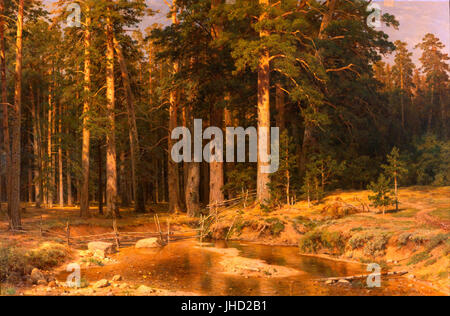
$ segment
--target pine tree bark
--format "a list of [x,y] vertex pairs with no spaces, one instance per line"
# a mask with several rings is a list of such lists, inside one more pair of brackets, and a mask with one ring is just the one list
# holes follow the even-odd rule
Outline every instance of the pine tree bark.
[[12,152],[11,175],[11,198],[10,202],[11,206],[11,215],[10,220],[12,229],[21,229],[20,198],[20,187],[21,165],[21,114],[22,92],[22,57],[23,41],[22,37],[23,33],[24,7],[24,0],[19,0],[19,5],[18,9],[17,22],[16,51],[15,80],[15,94],[13,112],[14,112],[12,128]]
[[[259,203],[264,204],[270,197],[269,186],[270,180],[270,176],[268,173],[264,173],[263,170],[269,168],[269,163],[261,156],[269,154],[270,142],[270,53],[268,49],[264,49],[259,58],[258,79],[258,120],[259,142],[258,167],[257,174],[257,199]],[[259,4],[263,6],[264,10],[269,4],[269,0],[259,0]],[[260,32],[260,38],[263,39],[269,35],[268,31],[262,30]],[[264,12],[260,17],[260,21],[266,20],[268,14]]]
[[40,123],[39,113],[36,100],[34,96],[32,85],[30,83],[31,103],[32,108],[31,110],[32,120],[33,148],[33,153],[35,162],[34,167],[34,179],[33,179],[35,190],[35,194],[36,208],[40,208],[42,203],[42,186],[41,173],[42,165],[41,146]]
[[277,118],[276,116],[277,126],[280,128],[281,134],[286,127],[286,116],[285,111],[286,113],[285,104],[285,93],[282,89],[281,84],[276,83],[276,100]]
[[60,103],[59,107],[58,128],[59,133],[58,152],[58,164],[59,184],[58,188],[59,194],[59,205],[62,209],[64,206],[64,187],[63,166],[63,160],[62,139],[62,107]]
[[89,216],[89,189],[90,167],[90,130],[88,124],[90,108],[91,80],[91,31],[90,29],[92,20],[91,19],[89,6],[86,10],[86,18],[84,46],[85,51],[84,70],[84,91],[83,120],[82,143],[82,181],[81,188],[77,186],[77,191],[79,192],[80,206],[80,216],[85,218]]
[[102,215],[104,214],[103,207],[103,190],[104,192],[103,185],[103,157],[101,143],[100,141],[98,144],[98,198],[99,210],[99,214]]
[[67,157],[66,162],[67,163],[66,170],[67,191],[67,206],[71,207],[72,206],[73,206],[72,184],[71,167],[72,167],[71,154],[69,150],[67,150],[66,153]]
[[109,130],[106,137],[107,152],[106,155],[106,166],[107,180],[106,195],[107,213],[114,216],[119,216],[117,201],[117,169],[116,152],[115,129],[115,87],[114,64],[114,48],[113,27],[110,6],[107,9],[106,36],[107,36],[106,67],[106,82],[107,88],[106,97],[107,101],[108,123]]
[[49,71],[50,82],[48,92],[48,115],[47,144],[47,170],[48,174],[47,195],[47,202],[49,208],[53,208],[55,187],[55,176],[53,166],[54,168],[53,159],[53,145],[52,141],[53,133],[52,134],[53,128],[53,106],[54,108],[53,101],[53,72],[52,67]]

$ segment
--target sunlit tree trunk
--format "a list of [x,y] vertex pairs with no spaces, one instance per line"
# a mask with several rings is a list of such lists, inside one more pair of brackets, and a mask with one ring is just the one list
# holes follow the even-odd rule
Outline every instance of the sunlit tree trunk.
[[[264,49],[259,58],[258,79],[258,120],[259,142],[258,166],[257,175],[257,201],[264,204],[270,197],[269,189],[270,177],[268,173],[264,173],[263,170],[267,168],[269,164],[262,159],[261,155],[269,154],[270,142],[270,54],[268,49]],[[264,10],[269,6],[269,0],[259,0],[260,5],[262,5]],[[268,31],[262,30],[260,32],[260,37],[263,39],[269,35]],[[262,13],[259,20],[262,21],[267,18],[267,13]]]
[[14,113],[12,125],[12,153],[11,176],[11,200],[9,201],[11,205],[11,229],[21,229],[20,202],[20,186],[21,164],[21,113],[22,91],[22,55],[23,43],[22,38],[23,30],[24,8],[24,0],[19,0],[17,20],[16,54],[15,77],[15,94],[13,110]]
[[106,92],[108,119],[108,132],[106,138],[106,143],[107,147],[106,152],[106,168],[107,180],[106,195],[107,213],[113,215],[118,215],[117,194],[117,172],[115,130],[115,95],[114,60],[114,48],[113,27],[111,15],[111,10],[108,6],[107,12],[106,33],[107,37],[106,66],[106,80],[107,92]]
[[[177,213],[181,211],[180,196],[179,173],[178,165],[174,162],[171,155],[171,151],[174,144],[171,135],[173,130],[178,127],[178,92],[175,88],[170,92],[169,101],[169,135],[168,146],[169,150],[168,155],[168,178],[169,200],[169,213]],[[178,24],[177,13],[177,7],[176,0],[173,0],[172,11],[172,24]],[[173,74],[176,75],[179,70],[179,64],[176,60],[173,64]]]
[[90,28],[91,24],[90,10],[87,7],[86,12],[85,39],[84,40],[85,57],[84,64],[84,91],[83,120],[82,143],[82,181],[81,188],[77,186],[77,191],[79,192],[80,204],[80,213],[81,217],[89,217],[89,185],[90,163],[90,131],[88,125],[90,107],[91,81],[91,32]]

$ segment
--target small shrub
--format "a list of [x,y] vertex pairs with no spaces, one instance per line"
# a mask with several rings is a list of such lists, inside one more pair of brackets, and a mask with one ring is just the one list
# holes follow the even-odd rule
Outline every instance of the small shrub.
[[284,223],[277,218],[271,218],[266,220],[267,223],[270,224],[270,231],[273,236],[279,236],[281,232],[285,230],[285,226]]
[[37,250],[31,251],[27,254],[28,262],[30,265],[39,269],[45,269],[57,266],[63,262],[67,256],[67,251],[65,247],[57,244],[44,244],[41,248]]
[[348,242],[353,251],[357,249],[362,248],[370,241],[370,240],[374,238],[374,234],[370,232],[364,232],[353,235]]
[[353,207],[343,205],[340,203],[337,203],[325,206],[322,210],[322,214],[330,218],[335,219],[339,219],[352,215],[356,214],[360,212],[359,210]]
[[386,233],[380,233],[382,234],[375,235],[373,239],[368,242],[364,249],[364,252],[366,255],[375,257],[381,255],[383,255],[390,238],[390,235]]
[[422,245],[429,241],[431,239],[427,236],[417,235],[413,235],[411,238],[411,239],[414,243],[418,245]]
[[299,247],[302,252],[307,253],[315,253],[320,249],[321,237],[321,232],[319,231],[311,231],[304,235],[299,241]]
[[409,240],[411,239],[412,235],[411,233],[402,233],[398,238],[397,243],[399,247],[401,247],[406,246]]
[[450,234],[439,234],[435,236],[434,236],[430,239],[429,243],[426,248],[428,252],[430,252],[448,240],[449,240],[450,236]]
[[19,249],[14,246],[4,246],[0,248],[0,282],[17,281],[21,276],[25,274],[25,269],[27,262],[25,252]]
[[306,233],[299,241],[299,247],[302,252],[307,253],[317,253],[321,249],[328,249],[342,254],[345,249],[346,240],[344,236],[339,232],[331,232],[324,230],[316,230]]

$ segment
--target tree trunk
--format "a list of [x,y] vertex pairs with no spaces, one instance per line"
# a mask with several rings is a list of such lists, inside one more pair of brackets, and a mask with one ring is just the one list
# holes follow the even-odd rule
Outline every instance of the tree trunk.
[[[168,155],[168,178],[169,200],[169,213],[176,213],[181,212],[180,196],[179,173],[179,166],[173,160],[171,155],[171,151],[174,144],[171,135],[173,130],[178,127],[178,92],[175,88],[170,92],[169,103],[169,133],[168,148],[169,148]],[[173,0],[172,13],[172,24],[178,24],[177,15],[177,7],[176,0]],[[173,74],[175,75],[179,70],[179,62],[174,62],[173,67]]]
[[55,182],[54,173],[53,166],[54,168],[53,161],[53,146],[52,142],[53,118],[53,72],[51,68],[49,72],[50,80],[48,95],[48,120],[47,143],[47,170],[48,174],[47,195],[47,199],[48,207],[51,208],[53,207],[54,199]]
[[67,190],[67,206],[71,207],[72,206],[73,206],[72,184],[71,167],[72,164],[71,159],[70,152],[68,149],[66,153],[67,157],[67,161],[66,159],[67,164],[66,169]]
[[106,167],[107,179],[106,198],[107,206],[107,213],[114,216],[119,216],[117,201],[117,187],[116,152],[115,129],[115,95],[114,60],[114,48],[113,27],[110,7],[108,7],[107,12],[107,26],[106,24],[107,45],[106,60],[107,58],[106,69],[106,78],[107,92],[106,92],[108,119],[108,128],[109,130],[106,137],[107,151]]
[[[209,205],[218,205],[224,201],[224,195],[223,191],[224,181],[224,164],[225,163],[221,162],[214,161],[210,163],[210,186]],[[223,109],[212,108],[211,113],[211,125],[216,127],[222,128],[224,119],[222,113],[223,115]],[[214,149],[217,150],[217,148]]]
[[[216,205],[222,203],[224,200],[223,185],[224,187],[224,163],[220,161],[214,161],[210,163],[210,192],[209,205]],[[224,118],[224,110],[217,105],[213,105],[211,112],[211,125],[216,127],[223,128]],[[223,26],[220,21],[214,25],[212,31],[214,41],[218,39],[222,36],[223,30]],[[213,0],[211,4],[211,8],[214,9],[218,7],[222,1],[220,0]]]
[[23,30],[24,8],[24,0],[19,0],[18,14],[17,19],[16,55],[15,76],[15,89],[14,108],[13,106],[14,113],[12,129],[12,149],[11,180],[11,198],[10,202],[11,206],[11,229],[21,229],[20,202],[20,187],[21,165],[21,113],[22,91],[22,55],[23,43],[22,38]]
[[59,187],[59,204],[62,209],[64,206],[64,188],[63,167],[63,161],[62,140],[62,136],[61,138],[62,132],[62,106],[60,105],[59,107],[60,111],[58,119],[59,129],[58,127],[59,133],[58,155]]
[[285,102],[285,93],[282,89],[281,84],[276,84],[276,100],[277,118],[276,116],[277,125],[280,129],[280,133],[281,131],[281,134],[286,127]]
[[82,143],[82,181],[81,188],[77,186],[77,191],[79,192],[80,204],[80,216],[85,218],[89,216],[89,184],[90,162],[90,131],[88,127],[88,117],[90,109],[91,79],[91,55],[90,51],[91,47],[91,33],[90,28],[91,24],[90,9],[86,8],[86,14],[85,39],[84,43],[85,47],[84,74],[84,91],[83,120]]
[[42,188],[41,171],[42,167],[41,146],[40,123],[39,113],[31,84],[30,83],[31,103],[32,107],[31,112],[32,117],[33,143],[33,152],[35,161],[34,168],[34,178],[35,194],[36,208],[40,208],[42,203]]
[[[258,122],[259,146],[257,180],[257,199],[259,203],[264,204],[270,197],[269,187],[270,177],[268,173],[262,172],[269,167],[269,165],[264,156],[269,155],[270,141],[270,53],[268,49],[264,49],[259,58],[258,79]],[[269,4],[269,0],[259,0],[259,4],[263,6],[265,11]],[[267,37],[269,33],[261,29],[260,34],[261,38]],[[267,13],[263,13],[260,17],[260,22],[267,18]]]
[[135,211],[139,213],[145,213],[145,202],[141,195],[143,190],[138,187],[141,185],[141,179],[139,179],[138,174],[140,171],[139,165],[140,157],[140,151],[138,131],[136,122],[136,118],[134,100],[134,96],[131,87],[129,75],[126,63],[123,55],[121,46],[114,36],[114,44],[121,70],[123,84],[126,92],[128,120],[129,126],[129,132],[131,155],[133,189],[135,202]]
[[5,22],[3,17],[4,11],[4,0],[0,0],[0,62],[1,84],[1,97],[3,120],[2,124],[3,130],[3,134],[4,142],[3,149],[5,153],[6,158],[5,179],[6,199],[8,203],[8,215],[11,216],[10,200],[11,202],[11,149],[9,127],[9,105],[7,101],[6,64],[5,37],[4,39],[5,26]]
[[103,190],[104,192],[103,185],[103,155],[101,146],[102,146],[101,142],[99,140],[98,147],[98,194],[99,214],[102,215],[104,214],[103,209]]

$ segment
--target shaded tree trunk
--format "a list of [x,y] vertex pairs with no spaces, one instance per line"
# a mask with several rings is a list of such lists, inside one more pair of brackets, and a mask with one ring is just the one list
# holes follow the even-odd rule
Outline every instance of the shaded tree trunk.
[[54,201],[55,180],[53,160],[53,145],[52,140],[53,134],[52,136],[53,126],[53,106],[54,108],[53,101],[53,72],[51,68],[49,72],[50,80],[48,95],[48,116],[47,145],[47,170],[48,174],[47,179],[48,177],[47,190],[47,199],[48,207],[52,209]]
[[101,142],[99,140],[98,147],[98,198],[99,210],[99,214],[102,215],[104,214],[103,207],[103,190],[104,192],[103,183],[103,155],[101,146],[102,146]]
[[32,118],[33,148],[33,152],[35,163],[33,167],[34,171],[34,180],[36,208],[40,208],[42,203],[42,184],[41,175],[42,163],[41,148],[40,121],[39,112],[36,101],[31,84],[30,83],[31,103],[32,108],[31,111]]
[[9,201],[11,205],[11,229],[21,229],[20,200],[20,187],[21,165],[21,114],[22,92],[22,56],[23,42],[22,38],[23,32],[24,6],[24,0],[19,0],[18,14],[17,19],[16,55],[15,76],[15,83],[14,114],[12,128],[12,153],[11,176],[11,200]]
[[6,158],[5,179],[5,183],[6,199],[8,203],[8,214],[10,217],[11,213],[10,203],[11,197],[11,149],[9,127],[9,111],[7,99],[6,64],[5,37],[4,39],[5,26],[5,22],[3,17],[4,9],[4,0],[0,0],[0,54],[1,96],[2,110],[3,118],[2,116],[3,139],[3,149],[5,153]]

